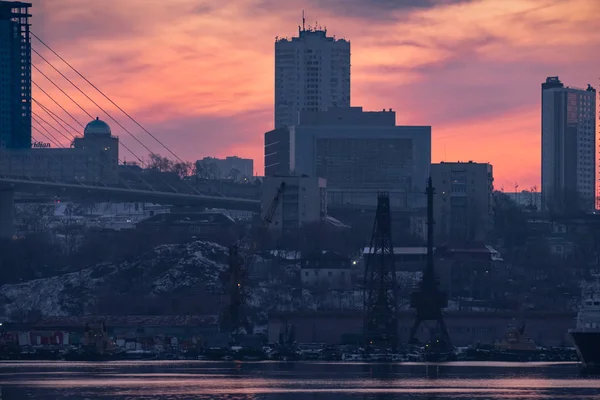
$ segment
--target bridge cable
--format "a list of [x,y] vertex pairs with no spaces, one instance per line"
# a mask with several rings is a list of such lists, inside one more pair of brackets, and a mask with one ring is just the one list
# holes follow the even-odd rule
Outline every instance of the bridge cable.
[[32,83],[49,98],[64,112],[72,118],[83,130],[84,126],[81,122],[80,122],[59,103],[50,95],[40,86],[34,81],[32,79]]
[[[38,101],[34,98],[31,99],[42,109],[48,113],[52,114],[57,117],[63,122],[66,124],[66,122],[47,107],[40,102]],[[78,129],[72,127],[72,126],[67,124],[75,133],[76,134],[70,133],[68,131],[68,130],[57,121],[53,118],[61,127],[61,128],[66,130],[72,137],[74,139],[77,137],[81,137],[80,132],[76,130]],[[135,153],[132,152],[127,146],[122,143],[120,143],[123,147],[136,157]],[[120,165],[126,165],[126,162],[120,159],[118,160]]]
[[[98,159],[94,158],[95,161],[101,166],[110,170],[111,166],[106,163]],[[120,183],[126,187],[132,189],[130,185],[128,185],[126,181],[123,180],[119,177],[117,177],[117,183]],[[37,117],[41,119],[54,129],[58,131],[54,126],[47,121],[43,119],[36,113]],[[140,181],[151,189],[154,190],[151,186],[140,177]],[[37,104],[44,110],[46,110],[46,107],[40,103],[36,101]],[[54,143],[57,147],[66,148],[60,143]],[[49,133],[45,127],[37,120],[35,120],[37,123]],[[63,129],[68,132],[59,122],[55,120]],[[71,133],[69,133],[72,137],[74,139],[77,137]],[[33,127],[39,131],[35,126]],[[47,139],[49,138],[45,135],[44,135]],[[120,162],[122,160],[117,160]],[[32,110],[32,114],[34,113]]]
[[43,76],[49,81],[57,88],[68,98],[75,104],[85,113],[89,116],[90,120],[95,118],[90,114],[83,108],[74,100],[59,86],[51,79],[45,74],[34,64],[31,65]]
[[[84,76],[62,57],[38,37],[32,33],[34,37],[54,54],[84,80],[112,104],[129,118],[143,130],[158,142],[161,146],[178,159],[181,163],[185,164],[185,162],[134,119]],[[149,152],[153,155],[159,156],[151,150],[142,142],[99,105],[49,61],[36,50],[32,46],[32,51],[36,54],[49,65],[82,94],[97,107],[101,110]],[[195,188],[186,181],[182,179],[182,183],[190,188],[194,193],[202,195],[202,193],[196,188]],[[176,189],[163,179],[160,178],[165,184],[176,192],[179,190]]]
[[49,108],[45,106],[35,98],[32,97],[32,101],[35,103],[42,109],[47,113],[52,116],[54,120],[58,123],[57,119],[61,121],[62,122],[61,127],[66,130],[65,126],[68,126],[71,130],[71,132],[76,132],[76,135],[79,135],[81,132],[68,123],[50,109]]
[[[32,48],[33,51],[62,77],[66,80],[81,93],[91,102],[102,111],[143,147],[151,154],[157,156],[154,152],[120,123],[108,112],[92,99],[82,90],[59,70],[49,61],[38,52]],[[165,180],[159,176],[165,185],[177,193],[180,192]],[[93,117],[74,100],[69,96],[68,96],[73,102],[93,119]],[[38,67],[34,66],[40,73],[58,87],[58,85],[52,81],[49,77],[41,72]],[[185,181],[184,181],[186,185],[198,194],[202,194]],[[144,161],[132,153],[143,165],[145,165]],[[59,88],[63,93],[65,92]],[[150,185],[146,182],[147,185]]]
[[[36,39],[69,67],[78,75],[97,91],[106,99],[131,120],[146,133],[154,139],[158,143],[164,148],[172,155],[178,159],[181,163],[185,162],[179,157],[155,136],[151,133],[132,117],[95,85],[90,81],[69,63],[34,33],[30,32]],[[40,54],[34,50],[38,55]]]
[[[48,108],[38,101],[32,98],[37,105],[49,115],[53,118],[56,123],[66,132],[70,134],[74,140],[77,136],[70,133],[68,131],[57,119],[52,116],[53,113]],[[155,189],[145,180],[140,175],[136,175],[140,182],[155,192]],[[34,114],[41,119],[68,140],[58,129],[33,111],[32,110],[32,114]],[[138,158],[141,163],[143,163],[143,160],[139,159],[135,153],[122,143],[120,143],[123,147],[129,151],[134,157]],[[96,161],[104,167],[110,169],[109,165],[99,160]],[[123,185],[131,189],[131,188],[126,182],[120,178],[117,178]],[[118,159],[118,163],[122,165],[126,165],[124,161]],[[78,136],[79,134],[76,129],[72,127]],[[36,120],[37,123],[41,123],[40,122]]]
[[47,115],[59,125],[62,130],[71,136],[71,139],[73,139],[77,136],[70,131],[66,127],[63,123],[62,123],[53,115],[54,113],[52,112],[40,103],[38,102],[32,97],[32,101],[34,101],[42,111],[44,111]]
[[49,137],[40,130],[34,125],[32,125],[32,129],[36,130],[36,131],[52,144],[58,147],[58,148],[62,148],[62,144],[58,143]]
[[[48,97],[64,111],[71,116],[71,118],[75,120],[82,128],[84,127],[78,120],[65,110],[63,106],[59,103],[50,95],[40,87],[37,83],[33,82],[35,85],[37,87]],[[134,152],[121,141],[120,140],[120,144],[143,165],[145,165],[144,161]],[[91,114],[86,110],[76,101],[67,95],[68,98],[78,107],[84,111],[87,115],[91,116]],[[44,75],[53,85],[58,86],[54,81],[45,75]],[[65,92],[59,88],[63,93]]]
[[60,148],[64,148],[64,146],[44,127],[33,117],[32,116],[32,120],[36,122],[46,133],[45,135],[39,128],[32,124],[32,128],[34,129],[48,140],[53,144],[58,147]]
[[49,126],[64,138],[69,141],[72,140],[69,138],[63,133],[53,125],[51,124],[45,119],[34,111],[32,109],[32,119],[34,115],[36,117],[45,123]]
[[[32,48],[33,51],[62,77],[66,80],[89,100],[101,110],[118,125],[141,145],[151,154],[157,156],[159,156],[154,152],[121,124],[109,113],[100,106],[59,70],[49,61],[39,53],[39,52]],[[202,193],[191,185],[186,181],[182,179],[182,183],[190,188],[194,192],[197,194],[202,195]],[[166,185],[175,192],[178,193],[180,192],[160,176],[158,177]],[[81,106],[77,102],[67,95],[68,98],[93,119],[93,117]],[[39,71],[43,76],[56,86],[59,86],[51,80],[47,75],[43,74],[39,68],[34,65],[35,69]],[[73,67],[57,54],[58,57],[73,69]],[[132,153],[144,166],[145,164],[143,161],[133,153]],[[97,90],[104,96],[107,97],[98,89],[92,85]],[[173,154],[183,163],[185,162],[171,152]],[[44,43],[43,44],[56,54],[56,53]],[[66,93],[60,88],[58,89],[66,95]],[[75,72],[81,75],[76,69]]]
[[[66,80],[72,85],[90,101],[110,118],[120,127],[127,133],[151,154],[156,155],[151,149],[147,146],[128,130],[120,123],[109,113],[92,99],[67,77],[61,72],[57,68],[38,52],[32,48],[32,52],[33,51],[43,60],[47,63]],[[85,111],[91,119],[95,119],[93,116]],[[48,80],[49,78],[42,73]],[[39,71],[38,67],[34,68]],[[82,110],[84,109],[78,105]]]

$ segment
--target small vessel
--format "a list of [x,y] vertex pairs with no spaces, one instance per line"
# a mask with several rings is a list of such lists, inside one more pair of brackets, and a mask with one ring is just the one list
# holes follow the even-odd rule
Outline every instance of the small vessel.
[[525,332],[526,326],[524,322],[518,326],[509,325],[507,332],[504,338],[500,341],[495,344],[495,349],[502,351],[524,351],[524,352],[537,350],[537,346],[534,341],[526,336]]
[[600,368],[600,274],[594,274],[595,281],[590,284],[584,285],[581,305],[577,317],[576,328],[568,330],[573,340],[577,353],[584,368],[589,370]]
[[518,325],[509,325],[506,333],[503,339],[496,342],[493,346],[487,345],[479,345],[462,349],[457,358],[462,361],[487,361],[510,362],[531,362],[554,361],[571,361],[577,358],[576,354],[572,349],[562,348],[544,348],[540,347],[530,338],[526,334],[526,324],[523,322]]
[[88,361],[92,362],[99,361],[109,361],[123,359],[125,354],[124,350],[117,347],[114,342],[108,340],[107,331],[103,321],[99,327],[91,327],[86,323],[84,338],[82,345],[78,348],[67,352],[62,356],[65,361]]

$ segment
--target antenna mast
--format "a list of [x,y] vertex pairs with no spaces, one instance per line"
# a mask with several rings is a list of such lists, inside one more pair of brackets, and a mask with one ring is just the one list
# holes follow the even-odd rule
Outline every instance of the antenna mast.
[[302,10],[302,29],[304,32],[305,28],[305,17],[304,10]]

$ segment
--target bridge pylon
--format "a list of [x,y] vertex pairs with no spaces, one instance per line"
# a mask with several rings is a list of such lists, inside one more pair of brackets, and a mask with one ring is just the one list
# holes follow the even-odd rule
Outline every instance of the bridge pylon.
[[9,239],[13,237],[14,231],[14,190],[10,188],[0,188],[0,239]]

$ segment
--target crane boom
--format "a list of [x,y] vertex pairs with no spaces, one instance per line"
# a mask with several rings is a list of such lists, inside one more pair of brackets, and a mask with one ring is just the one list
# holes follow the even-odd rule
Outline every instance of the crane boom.
[[232,246],[229,251],[229,287],[230,301],[228,309],[226,312],[225,320],[228,327],[233,332],[239,333],[240,329],[244,328],[247,334],[252,334],[252,327],[244,311],[246,303],[246,285],[248,277],[248,272],[254,262],[257,250],[262,243],[265,237],[281,199],[285,188],[285,183],[282,182],[279,187],[274,197],[261,222],[258,234],[254,237],[247,235],[243,237]]

